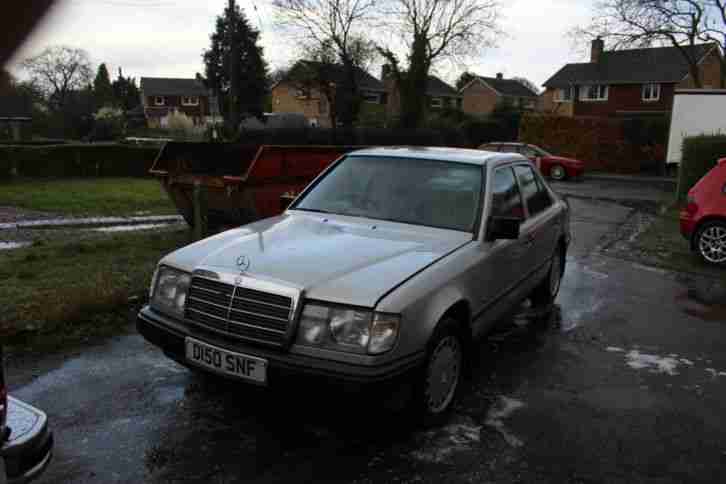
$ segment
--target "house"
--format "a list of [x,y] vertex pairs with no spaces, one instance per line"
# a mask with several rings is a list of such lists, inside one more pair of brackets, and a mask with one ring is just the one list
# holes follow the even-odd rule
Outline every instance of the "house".
[[[672,110],[674,90],[681,88],[694,88],[693,80],[689,72],[689,66],[679,48],[673,47],[646,48],[614,51],[604,51],[604,40],[598,38],[592,41],[590,62],[567,64],[545,82],[542,104],[545,112],[569,116],[591,116],[602,117],[667,114]],[[681,47],[692,59],[697,59],[701,79],[704,88],[714,88],[720,86],[721,68],[721,52],[716,44],[701,44]]]
[[15,141],[19,141],[29,137],[32,118],[32,101],[28,96],[24,96],[19,93],[3,93],[0,93],[0,139],[5,139]]
[[[428,76],[426,88],[426,107],[429,112],[440,110],[446,108],[461,109],[462,105],[462,96],[455,88],[435,76]],[[401,110],[401,104],[400,93],[397,86],[389,65],[382,65],[381,77],[386,88],[389,100],[386,111],[387,117],[393,118],[399,115]]]
[[476,115],[486,115],[491,113],[497,105],[506,104],[524,110],[536,110],[538,101],[538,94],[519,81],[512,79],[505,79],[502,73],[498,73],[494,78],[489,77],[477,76],[459,90],[462,97],[462,108],[465,113]]
[[[303,114],[313,126],[330,127],[330,101],[314,85],[306,86],[303,82],[293,79],[289,75],[273,85],[272,90],[272,113],[294,113]],[[387,101],[387,94],[383,83],[362,69],[356,67],[356,83],[363,99],[362,111],[370,108],[382,110]],[[333,65],[330,75],[336,84],[343,83],[345,72],[342,65]],[[321,65],[311,61],[299,61],[289,72],[294,72],[298,69],[315,69]]]
[[175,111],[181,112],[192,118],[195,124],[204,124],[209,121],[213,110],[211,96],[200,80],[193,78],[164,78],[142,77],[140,83],[140,90],[144,112],[149,127],[166,127],[168,115]]

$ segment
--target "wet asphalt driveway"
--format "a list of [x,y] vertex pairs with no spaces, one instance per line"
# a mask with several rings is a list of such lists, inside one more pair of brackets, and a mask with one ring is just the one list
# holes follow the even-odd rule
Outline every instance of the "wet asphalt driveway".
[[726,324],[708,304],[726,300],[720,281],[670,273],[597,254],[619,237],[629,236],[624,228],[638,213],[632,204],[614,203],[609,195],[601,200],[572,198],[574,241],[558,306],[549,324],[524,325],[522,320],[480,344],[472,375],[450,420],[437,428],[423,429],[400,412],[386,409],[383,403],[355,391],[331,390],[314,382],[296,381],[268,390],[201,377],[168,360],[133,332],[71,354],[49,356],[9,368],[12,394],[47,411],[56,435],[56,455],[42,482],[407,482],[658,482],[724,482],[726,472]]

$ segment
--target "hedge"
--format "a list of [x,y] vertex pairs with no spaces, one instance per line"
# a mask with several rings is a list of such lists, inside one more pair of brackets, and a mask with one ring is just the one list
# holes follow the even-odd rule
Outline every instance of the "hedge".
[[571,157],[585,161],[587,169],[626,173],[633,173],[645,171],[662,172],[664,168],[665,150],[668,128],[668,122],[666,117],[625,119],[570,117],[533,114],[525,114],[520,124],[520,141],[537,145],[552,151],[558,155]]
[[11,177],[14,169],[16,175],[31,177],[63,177],[128,176],[141,177],[148,176],[148,172],[159,150],[159,147],[140,147],[116,144],[70,144],[68,145],[46,146],[0,146],[0,179]]
[[726,157],[726,135],[700,135],[702,136],[688,137],[684,139],[682,147],[682,157],[679,170],[678,191],[678,197],[679,201],[684,201],[688,192],[708,171],[714,167],[719,159]]

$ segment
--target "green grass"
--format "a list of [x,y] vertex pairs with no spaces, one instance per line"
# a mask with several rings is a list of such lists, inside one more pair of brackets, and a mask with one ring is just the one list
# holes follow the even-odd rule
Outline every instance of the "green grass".
[[133,215],[138,212],[149,212],[153,214],[170,214],[177,212],[157,180],[140,178],[92,178],[88,179],[27,179],[0,183],[0,205],[17,207],[31,210],[71,216],[116,216]]
[[154,233],[117,235],[79,241],[49,242],[27,248],[0,253],[0,299],[3,303],[3,310],[0,314],[0,341],[9,346],[25,346],[58,347],[68,342],[83,340],[90,336],[108,334],[127,324],[132,306],[145,300],[152,273],[159,259],[166,254],[190,242],[188,231]]
[[648,263],[661,267],[681,272],[687,272],[703,274],[720,278],[726,278],[726,271],[709,265],[703,262],[695,253],[690,250],[690,243],[680,234],[679,207],[672,207],[664,213],[658,216],[651,226],[638,237],[631,248],[644,255]]

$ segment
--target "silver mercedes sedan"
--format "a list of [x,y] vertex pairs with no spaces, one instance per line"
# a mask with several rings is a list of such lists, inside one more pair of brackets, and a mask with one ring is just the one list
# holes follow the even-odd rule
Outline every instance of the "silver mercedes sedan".
[[284,385],[284,374],[312,374],[335,380],[375,383],[400,380],[414,385],[410,404],[426,418],[438,418],[450,408],[462,383],[466,354],[478,348],[470,343],[487,334],[497,322],[517,309],[526,298],[536,305],[549,305],[558,294],[570,240],[569,207],[549,187],[529,160],[517,154],[443,148],[376,148],[352,152],[337,160],[303,191],[282,215],[230,230],[178,250],[161,259],[151,284],[150,303],[138,314],[137,325],[141,334],[171,357],[188,366],[260,385]]

